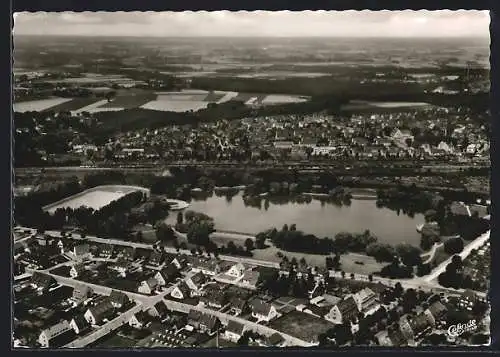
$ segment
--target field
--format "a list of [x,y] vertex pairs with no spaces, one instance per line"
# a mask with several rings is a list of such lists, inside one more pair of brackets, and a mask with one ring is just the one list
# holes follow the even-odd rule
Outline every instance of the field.
[[155,100],[156,96],[154,93],[136,93],[128,95],[119,95],[110,102],[100,106],[99,109],[108,108],[112,108],[129,109],[139,107],[151,101]]
[[[303,257],[309,265],[312,266],[325,267],[327,255],[323,255],[300,253],[283,251],[275,247],[269,247],[265,249],[257,249],[253,250],[253,258],[256,259],[270,261],[279,263],[281,260],[276,254],[279,252],[291,259],[295,257],[298,261]],[[368,274],[380,271],[385,264],[376,262],[374,258],[364,255],[352,253],[341,255],[341,269],[347,273]],[[234,240],[233,241],[236,245],[245,243]],[[223,243],[220,238],[216,243]],[[226,245],[227,243],[229,240],[226,240]]]
[[93,97],[89,98],[54,98],[14,103],[14,111],[19,112],[52,110],[57,112],[62,111],[70,111],[74,114],[85,112],[94,113],[138,109],[144,109],[154,111],[177,112],[179,113],[206,109],[210,103],[224,103],[233,100],[241,101],[251,105],[271,105],[295,103],[307,101],[309,97],[277,94],[251,94],[226,91],[186,90],[179,92],[165,92],[139,91],[131,90],[120,90],[116,97],[110,101]]
[[44,99],[15,103],[13,103],[13,111],[21,113],[25,112],[34,111],[43,111],[62,104],[63,103],[71,101],[71,98],[52,98],[48,99]]
[[293,311],[285,315],[270,323],[270,327],[276,329],[276,330],[285,332],[290,335],[306,341],[317,342],[318,335],[334,327],[334,324],[321,318],[297,311]]
[[83,107],[85,107],[98,101],[100,99],[94,98],[74,98],[62,103],[55,106],[53,106],[45,110],[46,111],[50,110],[51,111],[57,112],[68,111],[74,111]]
[[89,207],[98,210],[112,202],[129,193],[135,191],[135,188],[119,187],[114,188],[99,188],[88,190],[82,193],[73,196],[53,204],[45,207],[46,210],[51,213],[55,212],[58,208],[69,208],[76,209],[83,206]]

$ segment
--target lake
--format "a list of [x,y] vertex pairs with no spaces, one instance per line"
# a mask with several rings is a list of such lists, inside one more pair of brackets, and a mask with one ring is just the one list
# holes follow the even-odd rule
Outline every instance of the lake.
[[[416,225],[425,222],[424,216],[419,214],[412,218],[402,213],[398,213],[386,208],[377,208],[375,200],[352,200],[350,206],[339,206],[313,199],[311,203],[289,203],[278,205],[270,203],[268,209],[264,208],[264,200],[261,209],[244,205],[241,192],[230,200],[214,195],[204,201],[191,200],[188,210],[204,213],[214,218],[216,229],[254,234],[273,227],[281,229],[284,224],[296,224],[298,230],[321,237],[333,237],[340,232],[360,233],[367,229],[376,234],[381,242],[395,245],[404,242],[417,246],[420,244],[420,235],[416,230]],[[167,223],[175,224],[177,214],[173,213],[167,218]]]

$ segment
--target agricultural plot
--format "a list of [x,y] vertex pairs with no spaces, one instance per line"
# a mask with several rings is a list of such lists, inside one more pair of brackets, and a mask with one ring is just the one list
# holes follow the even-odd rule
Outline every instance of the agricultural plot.
[[112,108],[129,109],[136,108],[141,106],[151,101],[156,101],[157,95],[153,93],[148,93],[138,94],[134,94],[118,96],[111,101],[102,105],[98,109]]
[[75,111],[81,108],[95,103],[99,101],[99,99],[97,98],[74,98],[62,103],[44,110],[44,111],[63,112],[71,111]]
[[13,111],[21,113],[32,111],[36,111],[40,112],[62,104],[63,103],[68,102],[72,100],[71,98],[48,98],[50,99],[45,99],[29,101],[16,103],[13,104]]

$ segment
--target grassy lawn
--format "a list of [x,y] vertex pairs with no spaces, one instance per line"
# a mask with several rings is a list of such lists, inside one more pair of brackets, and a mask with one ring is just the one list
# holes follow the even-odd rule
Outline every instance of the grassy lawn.
[[316,342],[319,334],[323,333],[335,326],[334,324],[323,319],[304,313],[297,311],[293,311],[270,323],[270,327],[306,341]]
[[372,257],[360,254],[352,253],[347,253],[349,254],[342,255],[340,261],[341,265],[341,269],[347,273],[354,273],[363,274],[367,275],[375,272],[379,272],[387,263],[379,263]]
[[[269,247],[265,249],[257,249],[253,250],[253,258],[256,259],[270,261],[279,263],[282,259],[275,255],[279,252],[291,259],[295,257],[298,261],[303,257],[310,266],[325,267],[326,259],[327,255],[307,254],[305,253],[289,252],[281,250],[275,247]],[[383,263],[379,263],[372,257],[360,254],[353,253],[349,253],[341,256],[341,269],[348,273],[368,274],[380,271],[385,264]],[[238,242],[232,241],[236,244]],[[360,262],[364,264],[355,263]]]
[[[221,348],[231,348],[238,347],[238,345],[237,344],[230,341],[224,339],[220,336],[219,335],[218,343],[218,347]],[[217,346],[217,339],[218,338],[214,337],[209,340],[199,345],[200,348],[216,348]]]
[[102,99],[98,98],[95,98],[91,97],[89,98],[75,98],[67,102],[62,103],[44,110],[44,112],[51,111],[57,112],[68,111],[73,111],[85,107],[98,101]]

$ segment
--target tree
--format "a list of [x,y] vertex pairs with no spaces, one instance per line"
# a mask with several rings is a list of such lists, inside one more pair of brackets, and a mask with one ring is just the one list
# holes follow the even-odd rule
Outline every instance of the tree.
[[346,274],[342,269],[341,274],[342,278],[344,279]]
[[248,252],[249,251],[250,251],[254,249],[254,243],[252,239],[250,238],[248,238],[246,239],[244,244]]
[[404,291],[402,286],[400,282],[398,282],[395,284],[394,291],[394,295],[396,298],[401,296],[403,292]]
[[177,217],[177,223],[178,225],[182,225],[183,223],[183,214],[182,212],[178,212]]
[[368,275],[368,279],[371,283],[373,280],[373,275],[371,274]]
[[355,277],[355,275],[356,274],[352,273],[351,272],[350,277],[353,281]]
[[257,249],[263,249],[265,246],[266,235],[264,233],[260,233],[256,235],[256,239],[255,244]]
[[304,257],[302,257],[299,262],[301,266],[305,266],[307,265],[306,261]]
[[444,243],[444,249],[446,253],[451,255],[456,254],[458,254],[462,252],[464,248],[464,243],[462,239],[463,238],[457,237],[447,239]]
[[237,252],[237,248],[233,241],[229,241],[231,242],[228,242],[227,247],[229,253],[232,254],[236,253]]

